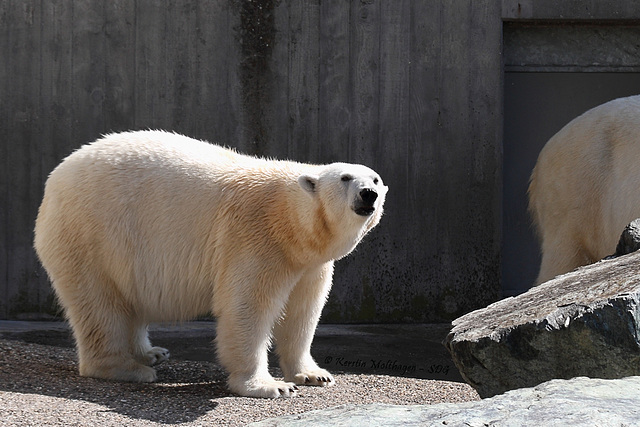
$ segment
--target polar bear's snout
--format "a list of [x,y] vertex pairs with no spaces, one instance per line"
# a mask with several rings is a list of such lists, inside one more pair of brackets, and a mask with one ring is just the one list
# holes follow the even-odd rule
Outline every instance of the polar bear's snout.
[[375,190],[366,188],[367,189],[363,189],[360,193],[360,196],[363,202],[368,205],[373,206],[374,203],[378,196],[377,192]]
[[359,192],[359,196],[356,201],[355,212],[359,215],[364,216],[368,216],[372,214],[375,210],[374,204],[378,197],[378,193],[373,189],[369,188],[365,188]]

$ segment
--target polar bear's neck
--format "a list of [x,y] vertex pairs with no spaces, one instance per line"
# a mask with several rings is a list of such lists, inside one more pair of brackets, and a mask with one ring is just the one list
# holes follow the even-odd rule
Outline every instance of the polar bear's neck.
[[[351,252],[367,230],[365,225],[354,214],[352,218],[332,218],[320,197],[313,197],[299,186],[298,177],[314,166],[292,162],[280,161],[265,162],[254,158],[251,163],[230,171],[225,181],[223,193],[227,193],[234,206],[233,210],[239,215],[247,219],[244,225],[251,229],[241,233],[247,235],[266,235],[276,251],[287,258],[293,263],[301,265],[318,264],[341,258]],[[234,193],[244,195],[240,198],[234,197]]]
[[280,236],[280,243],[290,259],[295,260],[302,264],[323,263],[341,258],[352,251],[366,231],[359,223],[351,224],[348,219],[332,219],[322,200],[311,198],[296,184],[285,186],[286,197],[280,198],[287,201],[287,206],[272,211],[272,224],[278,231],[275,235]]

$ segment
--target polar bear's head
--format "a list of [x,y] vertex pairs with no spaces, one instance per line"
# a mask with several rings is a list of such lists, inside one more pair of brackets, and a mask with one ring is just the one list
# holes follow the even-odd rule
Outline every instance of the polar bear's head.
[[375,171],[363,165],[339,163],[335,163],[320,167],[317,174],[303,174],[297,179],[300,186],[319,201],[331,222],[352,224],[357,228],[362,228],[362,233],[358,233],[360,237],[378,223],[382,214],[383,206],[388,189]]

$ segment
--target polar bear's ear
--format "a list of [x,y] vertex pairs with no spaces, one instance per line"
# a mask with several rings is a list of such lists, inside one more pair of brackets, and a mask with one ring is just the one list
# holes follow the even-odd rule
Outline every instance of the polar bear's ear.
[[298,182],[301,187],[306,191],[313,194],[315,191],[316,185],[318,181],[319,177],[311,175],[305,174],[302,175],[298,177]]

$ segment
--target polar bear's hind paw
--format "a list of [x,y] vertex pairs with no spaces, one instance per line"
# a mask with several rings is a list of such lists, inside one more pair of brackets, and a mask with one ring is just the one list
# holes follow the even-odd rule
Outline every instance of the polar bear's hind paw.
[[170,353],[167,349],[160,347],[153,347],[147,353],[148,358],[149,362],[149,366],[154,366],[166,361],[170,358]]

